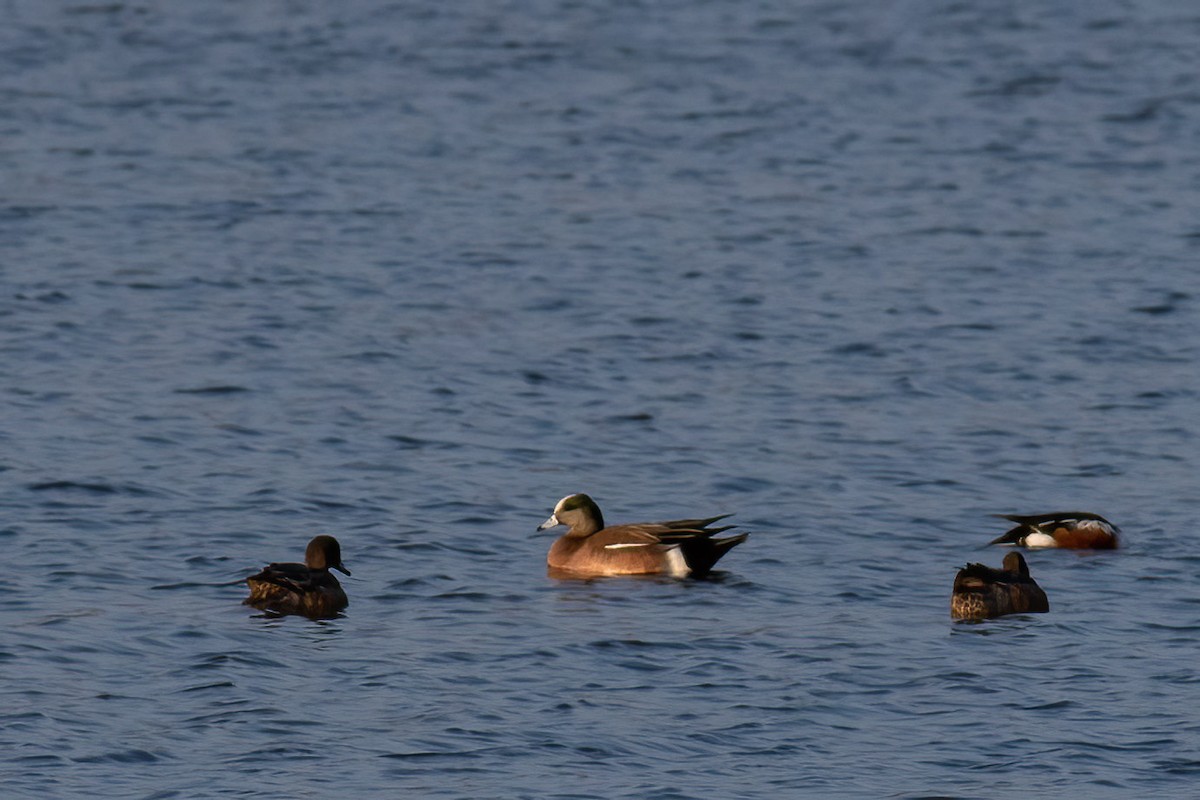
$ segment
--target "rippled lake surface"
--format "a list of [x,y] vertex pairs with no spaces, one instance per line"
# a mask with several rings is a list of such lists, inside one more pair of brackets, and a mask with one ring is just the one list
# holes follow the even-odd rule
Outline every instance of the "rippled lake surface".
[[[0,503],[0,779],[5,797],[428,797],[432,798],[1195,797],[1200,783],[1200,558],[1196,546],[1200,307],[1200,13],[1177,2],[473,2],[16,2],[0,32]],[[562,495],[586,490],[615,522],[732,512],[751,536],[709,581],[551,579],[543,561],[553,535],[533,532]],[[1052,613],[953,625],[947,612],[954,571],[969,560],[998,565],[1003,552],[979,548],[1006,527],[990,513],[1094,510],[1122,525],[1126,546],[1115,553],[1030,552],[1031,571],[1049,594]],[[351,606],[338,620],[271,619],[241,605],[245,577],[272,560],[296,560],[316,532],[342,540]]]

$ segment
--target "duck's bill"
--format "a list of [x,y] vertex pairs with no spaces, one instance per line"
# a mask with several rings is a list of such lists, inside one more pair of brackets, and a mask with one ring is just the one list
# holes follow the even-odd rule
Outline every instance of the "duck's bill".
[[349,577],[351,574],[350,570],[346,568],[343,564],[339,562],[338,564],[332,566],[333,569],[337,569]]
[[561,523],[553,513],[545,522],[538,526],[537,530],[542,531],[557,526]]

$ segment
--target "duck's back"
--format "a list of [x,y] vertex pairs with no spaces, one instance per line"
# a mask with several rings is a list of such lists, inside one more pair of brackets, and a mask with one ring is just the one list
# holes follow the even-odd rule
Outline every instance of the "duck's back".
[[333,617],[348,605],[348,598],[336,578],[326,570],[314,570],[302,563],[273,563],[246,580],[251,593],[244,603],[261,609],[283,614],[300,614],[312,617]]
[[953,587],[951,609],[952,617],[959,619],[981,619],[1009,614],[1049,612],[1049,606],[1046,594],[1032,579],[1015,572],[993,569],[981,564],[969,564],[957,574]]

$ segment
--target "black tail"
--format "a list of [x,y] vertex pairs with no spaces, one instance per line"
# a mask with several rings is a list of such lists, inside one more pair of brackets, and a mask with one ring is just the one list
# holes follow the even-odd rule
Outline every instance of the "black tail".
[[750,533],[743,533],[738,535],[717,539],[704,536],[694,536],[683,540],[679,543],[686,562],[691,570],[691,577],[701,578],[707,576],[714,566],[729,550],[746,540]]
[[1033,530],[1026,524],[1022,523],[1014,527],[1002,535],[989,542],[988,545],[1003,544],[1016,545],[1026,535]]

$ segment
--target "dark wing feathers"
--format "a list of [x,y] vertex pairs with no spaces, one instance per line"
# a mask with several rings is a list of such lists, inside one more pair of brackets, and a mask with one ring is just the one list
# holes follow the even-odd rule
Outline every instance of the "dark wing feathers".
[[1055,512],[1033,515],[1001,514],[991,515],[999,518],[1006,519],[1024,526],[1035,527],[1051,522],[1073,520],[1095,520],[1110,524],[1103,516],[1090,512]]
[[957,573],[954,584],[954,592],[963,587],[977,587],[1009,574],[1001,570],[997,570],[980,563],[969,563]]
[[[724,514],[708,518],[688,519],[665,521],[650,524],[672,529],[703,530],[713,523],[731,516],[731,514]],[[736,526],[729,526],[723,530]]]
[[1014,585],[1018,584],[1037,585],[1033,579],[1018,572],[1013,572],[1003,569],[992,568],[980,563],[968,563],[956,574],[955,585],[956,589],[960,582],[969,581],[971,586],[977,586],[983,583],[994,583]]
[[311,570],[306,564],[294,563],[272,563],[264,568],[260,573],[250,577],[248,581],[257,581],[278,586],[284,589],[302,594],[313,586]]

